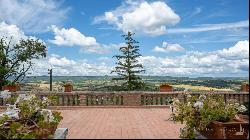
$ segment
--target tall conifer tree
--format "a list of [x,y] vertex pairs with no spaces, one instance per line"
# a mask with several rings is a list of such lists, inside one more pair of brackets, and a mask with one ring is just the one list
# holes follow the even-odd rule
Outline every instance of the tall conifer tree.
[[141,80],[140,76],[138,74],[145,72],[142,65],[138,63],[138,59],[141,55],[139,52],[139,47],[137,44],[140,43],[136,41],[131,37],[135,34],[134,33],[128,32],[128,34],[124,35],[121,36],[124,37],[127,46],[120,47],[119,49],[122,54],[113,56],[114,57],[116,58],[118,62],[115,64],[117,65],[114,70],[111,71],[112,74],[114,72],[118,74],[118,77],[112,79],[115,80],[121,80],[125,81],[123,85],[124,86],[125,86],[127,90],[138,90],[142,88],[144,84]]

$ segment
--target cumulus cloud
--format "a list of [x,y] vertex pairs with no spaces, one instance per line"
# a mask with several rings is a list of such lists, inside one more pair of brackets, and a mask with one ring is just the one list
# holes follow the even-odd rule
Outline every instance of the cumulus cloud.
[[54,40],[50,40],[51,43],[58,45],[72,46],[76,45],[81,46],[81,45],[86,46],[90,46],[97,45],[96,39],[93,37],[87,37],[81,33],[77,30],[73,28],[66,29],[64,28],[60,29],[57,27],[53,25],[51,28],[55,35]]
[[67,13],[71,9],[68,7],[62,7],[60,1],[50,0],[41,0],[37,1],[31,0],[1,0],[0,3],[0,21],[4,21],[10,24],[14,24],[16,25],[26,32],[30,32],[34,33],[42,32],[46,31],[47,27],[53,24],[61,24],[66,18]]
[[153,50],[153,51],[158,52],[180,52],[186,50],[182,47],[180,46],[182,45],[175,43],[177,44],[172,44],[165,42],[163,42],[162,47],[156,46]]
[[112,11],[104,12],[106,13],[102,16],[96,17],[94,21],[94,23],[99,23],[104,21],[108,23],[109,24],[114,25],[118,30],[122,30],[124,32],[130,31],[135,32],[139,32],[145,34],[154,36],[161,35],[165,33],[167,29],[165,28],[168,26],[173,26],[177,24],[180,20],[180,17],[165,3],[160,1],[156,1],[151,3],[149,3],[145,1],[142,2],[138,1],[137,2],[125,1],[123,5]]
[[51,54],[53,55],[49,55],[47,58],[38,60],[34,60],[34,64],[35,64],[31,71],[31,75],[39,76],[40,75],[47,75],[47,69],[52,68],[53,70],[53,75],[62,76],[66,76],[64,75],[71,76],[83,76],[98,75],[102,75],[109,74],[111,70],[111,67],[106,64],[107,63],[93,64],[90,63],[86,60],[73,60],[57,55]]
[[140,58],[140,61],[143,65],[146,70],[146,74],[157,75],[166,75],[187,76],[191,76],[196,75],[205,76],[209,75],[210,76],[221,75],[234,76],[235,74],[248,75],[249,69],[249,41],[248,40],[244,41],[239,41],[233,46],[229,48],[210,52],[200,52],[196,51],[188,52],[184,55],[172,58],[170,57],[165,57],[145,56]]
[[[37,39],[37,38],[33,36],[29,36],[25,35],[25,34],[20,28],[13,24],[8,24],[4,22],[0,22],[0,38],[5,38],[5,41],[9,43],[10,40],[11,45],[15,45],[16,44],[22,39]],[[46,42],[43,42],[40,38],[39,40],[44,43]]]
[[6,37],[8,42],[10,39],[11,37],[13,41],[13,42],[17,43],[21,38],[26,39],[24,38],[28,38],[27,37],[22,30],[19,29],[16,25],[10,24],[6,24],[5,22],[1,22],[0,25],[0,37]]
[[86,36],[76,29],[74,28],[68,28],[70,29],[62,28],[60,29],[54,25],[49,28],[49,29],[53,31],[54,35],[55,35],[53,40],[49,40],[49,42],[50,42],[57,45],[58,46],[68,46],[70,47],[75,46],[79,46],[81,47],[80,51],[83,53],[94,53],[101,54],[108,53],[110,50],[119,48],[124,43],[118,44],[111,44],[107,45],[98,43],[95,38],[96,37],[90,37]]
[[249,41],[247,40],[243,41],[241,41],[237,42],[235,46],[228,49],[219,50],[218,52],[221,57],[224,57],[230,59],[228,58],[233,59],[245,59],[249,58]]
[[[244,76],[248,76],[249,68],[249,45],[248,41],[238,41],[235,45],[226,49],[219,50],[208,52],[204,52],[194,51],[188,52],[184,55],[179,56],[175,57],[164,57],[148,56],[144,56],[139,58],[139,62],[143,64],[143,65],[146,70],[146,75],[160,75],[183,76]],[[57,75],[71,75],[69,76],[77,75],[81,76],[88,75],[109,75],[114,65],[109,64],[105,63],[111,60],[107,57],[101,57],[97,60],[102,61],[97,64],[90,63],[88,60],[74,60],[64,57],[56,55],[49,55],[46,59],[36,60],[32,72],[33,75],[47,75],[47,68],[53,68],[54,74]],[[240,50],[237,55],[233,50],[237,50],[236,49]],[[230,55],[235,54],[236,55]]]

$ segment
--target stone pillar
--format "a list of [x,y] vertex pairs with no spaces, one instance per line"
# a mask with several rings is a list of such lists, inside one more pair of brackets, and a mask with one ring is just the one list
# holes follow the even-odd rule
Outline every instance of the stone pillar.
[[80,94],[79,97],[80,102],[79,105],[82,106],[86,106],[87,105],[86,98],[87,95],[83,94]]
[[127,93],[123,95],[123,105],[128,106],[140,106],[141,104],[141,94],[139,93]]

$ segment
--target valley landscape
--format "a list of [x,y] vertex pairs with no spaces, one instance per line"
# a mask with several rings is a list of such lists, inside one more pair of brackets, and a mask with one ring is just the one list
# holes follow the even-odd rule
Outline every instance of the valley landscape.
[[[162,84],[168,84],[173,86],[174,91],[182,91],[186,90],[193,91],[240,91],[241,85],[244,83],[248,83],[249,81],[248,77],[219,77],[215,78],[211,77],[198,77],[194,78],[184,77],[159,76],[142,76],[142,80],[146,85],[143,91],[159,91],[159,86]],[[63,82],[68,82],[72,83],[74,91],[117,91],[111,87],[121,83],[112,80],[113,76],[53,76],[53,91],[63,91]],[[32,76],[25,79],[21,85],[22,90],[31,90],[31,88],[34,90],[38,90],[49,91],[49,76]]]

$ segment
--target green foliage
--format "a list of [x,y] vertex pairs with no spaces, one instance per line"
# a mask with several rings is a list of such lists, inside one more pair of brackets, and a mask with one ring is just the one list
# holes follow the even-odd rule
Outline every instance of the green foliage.
[[136,90],[141,89],[144,87],[144,83],[142,82],[140,76],[137,74],[144,72],[142,64],[139,64],[137,58],[138,58],[142,55],[139,52],[139,46],[135,44],[140,43],[136,41],[131,36],[135,34],[133,34],[130,32],[129,31],[127,35],[122,35],[125,39],[127,46],[121,47],[119,49],[122,54],[123,55],[116,55],[112,57],[114,57],[118,60],[117,65],[115,68],[116,69],[110,72],[113,73],[113,72],[117,73],[119,77],[113,78],[113,80],[121,80],[125,81],[122,86],[126,87],[126,90]]
[[3,83],[3,85],[15,85],[15,83],[13,83],[13,82],[9,80],[5,80]]
[[192,96],[189,94],[187,94],[183,96],[185,96],[187,100],[186,102],[181,102],[177,99],[174,99],[173,104],[175,110],[173,116],[175,120],[181,122],[181,123],[185,122],[185,127],[181,132],[181,138],[186,138],[191,139],[195,138],[195,134],[193,130],[202,131],[209,126],[212,121],[228,122],[228,121],[232,120],[237,113],[237,109],[240,105],[234,100],[229,100],[226,104],[222,95],[214,94],[212,94],[200,95],[200,97],[196,96]]
[[246,112],[248,115],[249,111],[249,102],[245,102],[244,105],[245,107],[246,105],[247,111]]
[[13,83],[22,81],[25,77],[28,71],[32,66],[32,60],[34,59],[38,59],[42,57],[46,57],[46,47],[43,42],[42,42],[37,39],[36,40],[32,39],[25,39],[27,40],[22,39],[16,44],[12,43],[12,37],[8,43],[7,38],[2,37],[0,40],[0,87],[1,87],[9,82],[6,80],[10,77],[14,77],[14,80],[11,82]]
[[0,117],[0,124],[3,124],[7,119],[8,121],[8,116],[6,115],[2,116],[4,117]]
[[51,105],[56,98],[52,95],[47,98],[46,97],[41,100],[34,94],[28,93],[30,94],[24,94],[21,96],[15,97],[11,97],[13,101],[15,98],[15,102],[14,107],[10,106],[9,105],[8,110],[16,109],[20,110],[18,114],[18,118],[15,118],[5,115],[2,117],[0,117],[0,139],[29,139],[48,138],[53,134],[59,123],[63,118],[59,112],[46,109],[49,105]]

